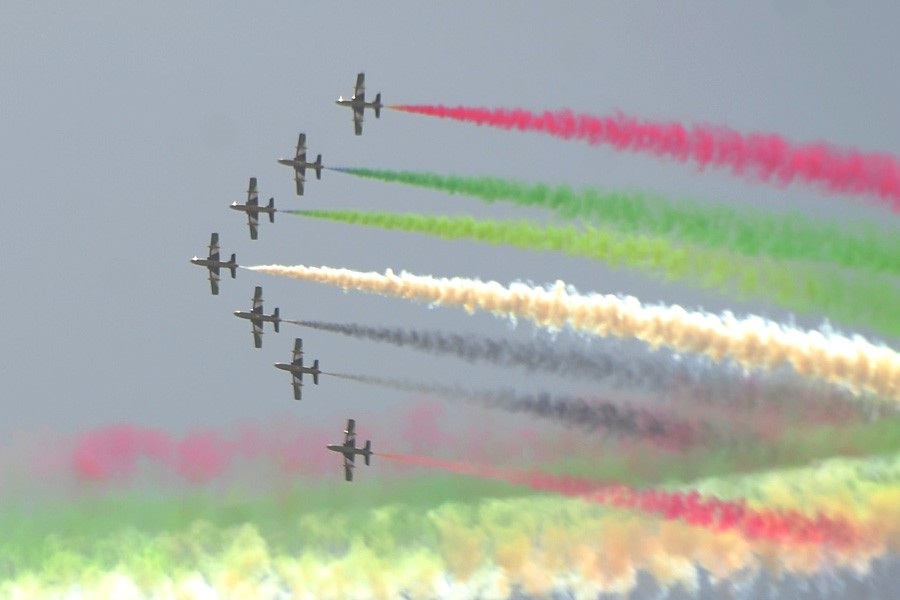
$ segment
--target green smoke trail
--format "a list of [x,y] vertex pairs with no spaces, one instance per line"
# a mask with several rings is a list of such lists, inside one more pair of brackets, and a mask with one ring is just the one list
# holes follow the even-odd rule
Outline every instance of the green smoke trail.
[[664,238],[622,234],[587,227],[583,230],[573,227],[541,226],[527,221],[507,222],[458,217],[340,211],[301,210],[288,212],[301,216],[427,234],[451,240],[472,239],[493,244],[506,244],[526,249],[560,251],[570,255],[605,261],[614,266],[622,265],[672,280],[688,280],[733,296],[743,297],[764,296],[787,308],[801,312],[822,312],[840,322],[871,327],[883,333],[900,336],[900,294],[895,286],[879,278],[845,275],[823,267],[774,263],[746,258],[722,251],[674,246]]
[[530,185],[497,178],[446,176],[430,173],[350,168],[334,169],[360,177],[472,196],[487,202],[508,201],[520,206],[536,206],[553,210],[563,217],[591,220],[627,233],[642,232],[672,238],[712,249],[725,249],[750,256],[830,262],[849,268],[878,273],[900,274],[900,236],[890,234],[870,223],[844,229],[834,223],[818,222],[795,211],[779,216],[760,211],[719,206],[704,206],[692,200],[670,201],[662,197],[635,191],[608,191],[593,189],[574,190],[567,186]]

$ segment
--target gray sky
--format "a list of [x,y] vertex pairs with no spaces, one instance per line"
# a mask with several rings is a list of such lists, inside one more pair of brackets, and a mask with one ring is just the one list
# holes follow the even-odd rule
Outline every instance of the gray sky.
[[[408,402],[404,395],[326,377],[294,404],[288,377],[270,365],[288,357],[295,333],[324,369],[454,383],[471,377],[476,388],[520,383],[529,387],[590,389],[582,384],[485,368],[285,325],[280,335],[266,333],[264,350],[253,350],[248,323],[231,317],[232,310],[248,307],[254,284],[263,284],[268,310],[278,305],[286,318],[392,325],[525,337],[534,335],[528,324],[513,331],[505,321],[243,272],[222,282],[221,296],[210,296],[204,273],[187,259],[204,252],[211,230],[220,232],[223,253],[236,252],[240,264],[302,264],[381,270],[387,267],[425,274],[550,282],[560,277],[582,290],[634,294],[643,300],[786,316],[773,306],[741,304],[679,285],[667,285],[585,260],[279,216],[274,226],[263,222],[258,242],[249,241],[244,217],[226,208],[232,200],[243,200],[249,176],[258,177],[261,198],[275,197],[278,208],[355,208],[549,220],[548,214],[324,173],[297,199],[290,171],[274,161],[291,153],[299,130],[307,132],[309,149],[331,166],[358,166],[500,176],[527,181],[625,187],[779,209],[792,208],[836,218],[875,217],[896,228],[898,218],[854,200],[796,186],[782,190],[662,160],[533,135],[504,132],[388,111],[377,121],[368,114],[363,137],[354,137],[350,112],[332,103],[339,94],[350,95],[356,71],[366,70],[368,94],[381,91],[386,103],[438,103],[578,110],[601,115],[617,109],[641,117],[728,125],[742,131],[778,132],[795,141],[819,140],[900,154],[896,68],[900,8],[895,3],[775,2],[717,5],[709,3],[515,2],[265,3],[36,3],[7,5],[0,23],[0,167],[7,209],[0,223],[0,313],[5,327],[0,346],[0,432],[46,426],[66,432],[122,421],[174,430],[225,425],[242,416],[268,417],[288,410],[316,417]],[[797,321],[815,327],[822,316],[811,315]]]

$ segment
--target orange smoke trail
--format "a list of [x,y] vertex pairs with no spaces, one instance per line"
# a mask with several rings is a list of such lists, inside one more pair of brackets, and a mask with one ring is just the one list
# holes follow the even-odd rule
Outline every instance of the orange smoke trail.
[[638,490],[624,485],[569,476],[530,471],[519,471],[469,463],[449,461],[401,454],[379,453],[380,457],[403,463],[477,477],[493,479],[538,490],[546,490],[617,508],[638,510],[668,520],[676,520],[717,532],[736,530],[749,540],[762,540],[790,544],[825,544],[837,547],[852,546],[859,536],[857,529],[848,522],[818,514],[813,519],[796,511],[754,510],[743,501],[730,501],[701,496],[697,491],[673,492],[656,489]]

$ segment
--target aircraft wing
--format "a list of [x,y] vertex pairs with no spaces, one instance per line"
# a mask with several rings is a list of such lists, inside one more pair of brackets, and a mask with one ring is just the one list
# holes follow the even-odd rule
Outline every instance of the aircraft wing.
[[301,155],[303,158],[305,161],[306,147],[306,133],[299,133],[298,140],[295,157],[297,160],[301,160]]
[[295,338],[295,343],[292,356],[292,363],[297,363],[301,360],[303,355],[302,346],[302,338]]
[[354,106],[353,109],[353,119],[355,130],[355,135],[362,135],[363,121],[363,108]]
[[252,301],[252,307],[251,311],[255,313],[262,313],[263,308],[262,286],[256,286],[254,291],[254,295]]
[[249,211],[247,213],[248,219],[248,223],[250,235],[251,240],[258,240],[258,228],[259,222],[258,213]]
[[258,321],[252,321],[252,331],[254,338],[254,344],[255,348],[262,348],[262,339],[263,331],[262,324]]
[[302,196],[304,193],[304,178],[300,175],[299,171],[295,171],[296,193],[298,196]]
[[345,440],[344,445],[352,448],[355,447],[355,419],[348,419],[347,426],[345,430]]
[[220,280],[218,267],[208,267],[209,271],[209,279],[211,287],[211,291],[212,295],[218,295],[219,291],[219,280]]
[[348,482],[353,480],[354,459],[354,455],[348,456],[345,455],[344,459],[345,479]]
[[300,401],[302,394],[302,381],[296,374],[292,374],[292,382],[294,393],[294,399]]
[[360,72],[362,73],[358,73],[356,82],[354,90],[354,98],[358,100],[364,100],[365,87],[364,84],[364,73]]
[[256,177],[250,177],[249,184],[247,202],[247,206],[258,206],[258,200],[257,181]]
[[218,239],[219,241],[218,233],[215,232],[211,234],[209,249],[209,254],[208,258],[211,260],[219,260],[219,246]]

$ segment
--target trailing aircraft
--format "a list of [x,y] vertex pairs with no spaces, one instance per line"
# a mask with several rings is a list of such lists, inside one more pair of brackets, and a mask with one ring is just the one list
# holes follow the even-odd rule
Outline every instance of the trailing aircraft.
[[241,204],[235,201],[230,205],[230,209],[246,212],[248,217],[248,222],[251,240],[256,240],[258,236],[259,213],[267,213],[269,216],[270,223],[274,223],[275,213],[277,210],[274,206],[274,198],[270,198],[268,205],[260,206],[258,201],[257,180],[255,177],[251,177],[249,183],[247,203]]
[[303,359],[302,342],[302,338],[295,338],[295,343],[293,351],[291,363],[275,363],[274,366],[279,369],[287,371],[292,374],[292,383],[294,390],[294,396],[295,400],[301,400],[301,391],[303,384],[302,378],[304,374],[312,375],[314,384],[318,386],[318,378],[321,373],[318,359],[315,359],[312,366],[304,366]]
[[220,260],[218,237],[218,233],[215,232],[211,234],[209,248],[209,255],[206,259],[195,256],[190,260],[193,264],[206,267],[209,272],[209,279],[211,287],[211,293],[218,296],[220,278],[219,273],[221,268],[230,269],[232,278],[236,278],[236,269],[238,266],[236,262],[236,256],[233,252],[229,261],[224,261]]
[[343,454],[344,459],[345,479],[348,482],[353,480],[353,470],[355,466],[354,460],[356,455],[360,455],[364,457],[365,463],[368,467],[372,454],[371,445],[371,441],[367,440],[364,447],[356,447],[355,424],[355,419],[348,419],[346,428],[344,431],[345,439],[343,444],[330,444],[326,446],[327,449],[333,451]]
[[306,140],[306,133],[299,133],[298,140],[294,159],[279,158],[277,163],[287,166],[293,167],[295,173],[296,189],[296,194],[301,197],[304,192],[305,173],[307,168],[315,169],[317,179],[321,179],[321,172],[323,167],[321,154],[317,155],[317,161],[312,163],[306,161],[307,149],[305,144]]
[[279,313],[279,308],[276,307],[271,315],[265,315],[263,309],[262,286],[256,286],[252,302],[252,307],[250,311],[234,311],[234,315],[240,318],[250,320],[252,325],[252,333],[254,337],[254,344],[256,348],[262,348],[263,323],[268,322],[273,323],[274,330],[278,334],[281,320]]

